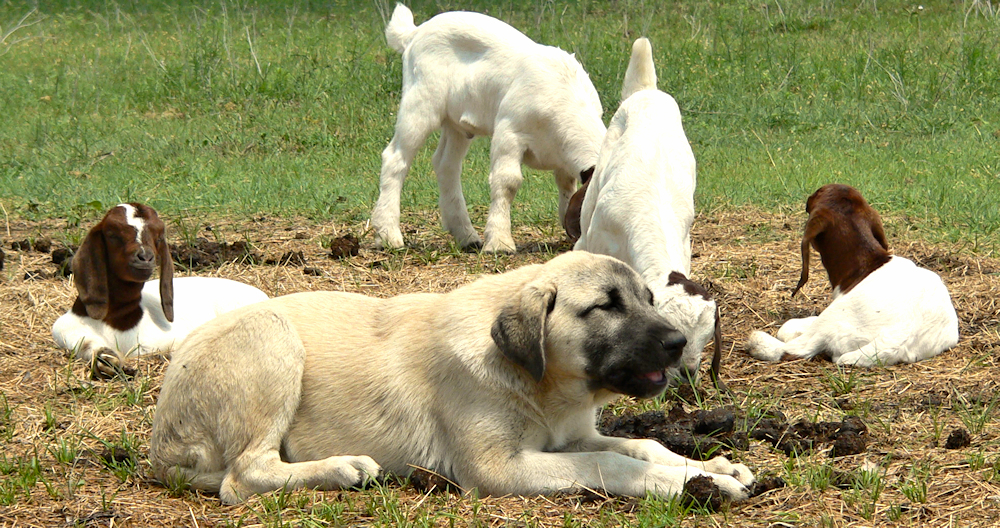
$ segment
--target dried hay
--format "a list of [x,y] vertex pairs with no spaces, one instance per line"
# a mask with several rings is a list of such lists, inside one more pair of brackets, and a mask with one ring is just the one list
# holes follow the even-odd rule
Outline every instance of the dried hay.
[[[741,344],[751,329],[775,329],[785,318],[816,314],[828,303],[828,282],[816,258],[811,281],[793,301],[788,296],[799,275],[798,239],[805,214],[742,209],[704,213],[695,224],[694,276],[719,297],[724,319],[724,378],[735,395],[730,399],[709,393],[708,405],[780,409],[791,420],[839,420],[850,412],[864,417],[871,435],[868,453],[832,459],[824,451],[792,459],[758,441],[738,457],[761,475],[782,475],[790,484],[708,517],[687,516],[684,525],[783,526],[793,525],[868,526],[900,521],[928,525],[1000,525],[1000,465],[996,411],[986,414],[968,449],[946,450],[942,446],[951,429],[968,426],[970,411],[998,402],[997,377],[999,261],[955,246],[896,240],[894,251],[942,274],[952,293],[961,321],[962,340],[956,348],[926,362],[881,369],[838,369],[830,363],[802,361],[765,365],[744,355]],[[89,382],[82,363],[70,360],[53,347],[49,328],[75,298],[70,279],[24,280],[26,272],[56,270],[46,253],[8,249],[11,241],[45,234],[60,244],[71,235],[55,221],[12,224],[4,237],[7,260],[0,277],[0,385],[11,410],[11,439],[0,434],[0,500],[17,470],[10,465],[20,457],[38,456],[42,475],[26,489],[14,490],[12,503],[0,509],[0,526],[147,526],[276,525],[342,505],[336,524],[382,523],[393,499],[405,519],[427,518],[440,525],[451,523],[563,525],[567,515],[584,524],[620,524],[650,517],[649,502],[591,495],[548,498],[465,498],[452,494],[425,493],[392,484],[380,489],[324,493],[311,491],[257,498],[242,506],[222,507],[216,497],[187,492],[176,497],[150,480],[145,455],[155,400],[167,361],[153,357],[135,361],[140,373],[133,381]],[[358,226],[318,225],[303,219],[254,219],[246,223],[222,219],[201,235],[250,241],[265,258],[276,259],[288,252],[303,252],[304,266],[226,264],[197,274],[226,277],[254,284],[273,296],[308,290],[346,290],[378,296],[449,290],[475,277],[545,260],[570,246],[551,230],[520,228],[514,237],[525,246],[513,257],[460,252],[427,218],[411,223],[405,236],[416,245],[399,253],[375,251]],[[809,467],[853,471],[877,463],[885,488],[878,496],[810,481]],[[138,443],[138,472],[122,480],[101,461],[109,444]],[[359,256],[333,260],[323,244],[350,231],[363,241]],[[919,471],[926,473],[926,501],[914,502],[902,494],[905,483],[917,482]],[[76,458],[62,463],[56,460],[61,445],[78,443]]]

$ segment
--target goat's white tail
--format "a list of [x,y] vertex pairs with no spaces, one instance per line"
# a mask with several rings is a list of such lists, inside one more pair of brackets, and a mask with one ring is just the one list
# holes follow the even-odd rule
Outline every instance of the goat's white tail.
[[416,27],[414,23],[412,11],[402,4],[397,4],[385,31],[388,46],[401,54],[413,38]]
[[636,92],[643,90],[656,90],[656,75],[653,61],[651,44],[647,38],[643,37],[636,40],[633,44],[631,58],[624,78],[621,99],[622,103]]

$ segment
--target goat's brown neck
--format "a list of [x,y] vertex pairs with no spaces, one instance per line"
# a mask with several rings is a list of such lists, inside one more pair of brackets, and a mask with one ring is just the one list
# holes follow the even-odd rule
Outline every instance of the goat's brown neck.
[[[136,326],[142,317],[143,313],[140,302],[144,283],[124,281],[112,274],[108,279],[108,312],[102,322],[119,331],[128,330]],[[72,308],[73,313],[82,316],[87,317],[86,308],[78,295]]]
[[817,249],[828,275],[832,288],[837,289],[843,294],[849,291],[871,273],[886,263],[891,259],[891,254],[887,251],[871,236],[848,239],[844,237],[829,237],[824,241],[817,240]]

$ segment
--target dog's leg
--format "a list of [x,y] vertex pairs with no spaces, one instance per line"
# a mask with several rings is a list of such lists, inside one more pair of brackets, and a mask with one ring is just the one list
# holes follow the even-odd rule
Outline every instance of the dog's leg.
[[691,467],[715,475],[731,476],[744,486],[749,486],[755,482],[755,477],[746,465],[740,464],[734,464],[724,457],[718,456],[706,461],[700,461],[687,458],[673,452],[655,440],[645,439],[626,439],[599,435],[588,439],[572,446],[576,449],[588,451],[610,451],[640,460],[671,467]]
[[550,494],[561,491],[604,490],[613,495],[643,497],[649,492],[668,499],[681,492],[687,480],[697,476],[709,476],[725,495],[734,500],[743,500],[749,497],[748,488],[731,476],[709,473],[694,466],[666,466],[640,460],[616,452],[572,452],[568,453],[522,452],[513,457],[487,458],[480,470],[488,473],[474,477],[482,491],[492,494],[516,494],[521,495]]
[[491,171],[489,179],[491,201],[485,231],[484,251],[497,252],[515,252],[516,247],[511,234],[511,223],[510,216],[511,204],[523,180],[521,169],[521,161],[525,151],[518,137],[507,124],[501,124],[495,129],[491,144]]
[[245,500],[254,494],[259,494],[281,489],[308,488],[326,490],[332,490],[361,486],[379,476],[380,466],[368,456],[333,456],[315,461],[289,463],[281,461],[278,450],[266,445],[261,445],[259,449],[245,451],[235,462],[222,483],[220,497],[224,503],[234,504]]
[[331,489],[358,485],[379,472],[379,467],[371,458],[363,456],[342,456],[301,463],[281,462],[279,451],[299,406],[306,351],[289,319],[266,308],[258,308],[224,324],[208,324],[195,331],[174,354],[157,405],[150,445],[150,461],[157,476],[166,480],[179,475],[196,483],[217,484],[221,499],[230,504],[245,500],[252,494],[263,493],[283,488],[308,487]]
[[441,110],[431,106],[425,94],[414,87],[404,92],[399,110],[394,136],[382,154],[382,165],[380,177],[380,194],[372,213],[371,222],[376,234],[376,243],[379,247],[398,248],[403,247],[403,239],[399,224],[400,218],[400,200],[403,183],[412,163],[413,159],[432,131],[441,126]]
[[461,247],[480,247],[482,242],[472,225],[462,190],[461,177],[462,163],[472,140],[464,133],[446,123],[441,130],[441,138],[432,160],[439,186],[439,203],[443,227],[452,234]]

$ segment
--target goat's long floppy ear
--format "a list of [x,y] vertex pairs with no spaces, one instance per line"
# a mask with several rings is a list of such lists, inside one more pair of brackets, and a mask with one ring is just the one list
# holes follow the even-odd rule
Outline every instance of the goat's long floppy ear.
[[799,280],[791,295],[794,296],[804,285],[808,281],[810,261],[810,247],[815,238],[825,230],[829,224],[828,220],[825,215],[818,214],[814,214],[809,217],[806,226],[801,245],[802,265],[801,275]]
[[524,287],[519,295],[502,309],[491,329],[491,337],[505,357],[526,370],[536,382],[541,381],[545,370],[545,341],[547,316],[555,306],[556,288],[552,283],[533,283]]
[[715,349],[711,365],[710,375],[714,385],[721,392],[728,392],[728,388],[720,378],[721,363],[722,341],[720,310],[717,302],[715,315],[714,336]]
[[100,223],[90,230],[78,249],[73,258],[71,267],[73,272],[74,282],[80,299],[84,305],[88,316],[93,319],[102,320],[107,316],[109,299],[107,250]]
[[569,238],[573,241],[578,240],[582,234],[581,216],[582,212],[582,207],[590,181],[588,179],[572,196],[568,204],[563,220],[564,228]]
[[166,318],[169,322],[173,322],[174,318],[173,307],[173,286],[172,281],[174,272],[174,268],[170,251],[165,236],[161,236],[156,243],[157,253],[160,260],[160,289],[161,307]]
[[876,239],[886,251],[889,251],[889,247],[882,222],[877,213],[875,213],[871,222],[870,223],[873,235]]

